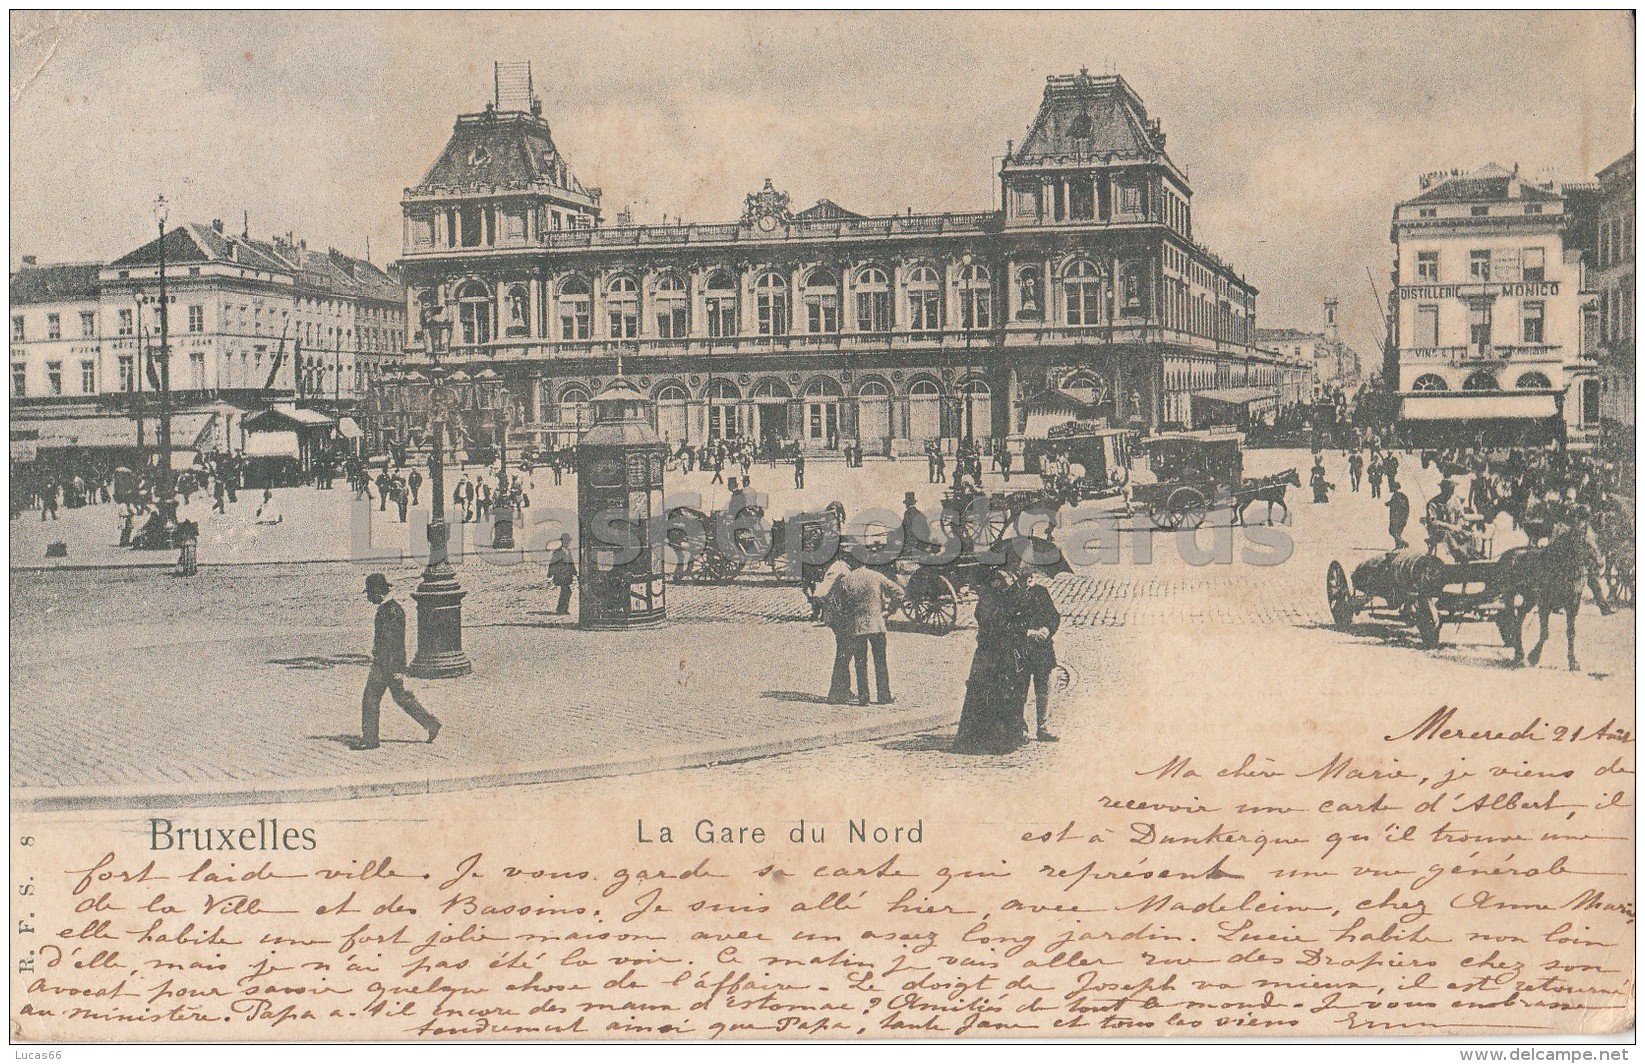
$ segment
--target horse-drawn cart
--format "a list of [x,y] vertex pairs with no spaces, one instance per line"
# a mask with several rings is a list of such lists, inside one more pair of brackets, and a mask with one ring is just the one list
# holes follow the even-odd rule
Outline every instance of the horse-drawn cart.
[[1483,559],[1448,562],[1416,549],[1389,552],[1361,563],[1353,571],[1351,583],[1341,562],[1332,560],[1326,573],[1326,594],[1334,623],[1339,629],[1348,630],[1362,611],[1379,620],[1400,622],[1414,629],[1426,649],[1438,647],[1443,625],[1482,621],[1495,622],[1504,645],[1519,650],[1520,615],[1514,606],[1513,559]]
[[1210,510],[1228,505],[1234,489],[1243,482],[1243,436],[1238,433],[1191,431],[1161,433],[1142,441],[1154,480],[1131,485],[1131,501],[1145,510],[1155,527],[1167,530],[1198,528]]

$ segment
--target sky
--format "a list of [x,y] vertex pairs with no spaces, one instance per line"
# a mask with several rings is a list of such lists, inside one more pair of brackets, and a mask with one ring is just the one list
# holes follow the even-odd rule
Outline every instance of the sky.
[[10,262],[110,260],[153,234],[152,201],[163,191],[175,220],[249,222],[253,237],[290,231],[310,242],[386,262],[400,251],[400,197],[438,157],[457,114],[481,110],[492,94],[492,61],[529,62],[557,144],[584,185],[602,187],[608,218],[627,205],[637,221],[733,219],[767,176],[801,208],[825,196],[860,214],[993,208],[999,157],[1033,120],[1047,75],[1121,73],[1167,132],[1167,151],[1192,181],[1195,237],[1259,287],[1259,326],[1318,329],[1324,298],[1338,297],[1346,336],[1368,355],[1380,346],[1381,323],[1367,269],[1386,287],[1392,205],[1417,194],[1421,173],[1496,161],[1531,176],[1583,182],[1634,146],[1634,23],[1624,12],[932,13],[422,13],[12,12]]

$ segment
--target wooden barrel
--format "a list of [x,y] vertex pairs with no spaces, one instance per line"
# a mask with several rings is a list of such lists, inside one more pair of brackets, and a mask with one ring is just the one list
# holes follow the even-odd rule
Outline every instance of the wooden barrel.
[[1358,593],[1375,596],[1392,601],[1400,601],[1413,594],[1431,595],[1437,593],[1442,579],[1444,563],[1421,550],[1413,548],[1389,553],[1367,560],[1354,569],[1353,584]]

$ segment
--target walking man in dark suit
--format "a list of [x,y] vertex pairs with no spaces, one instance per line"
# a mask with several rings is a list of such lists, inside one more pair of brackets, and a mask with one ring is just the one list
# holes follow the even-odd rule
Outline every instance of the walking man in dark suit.
[[794,459],[794,485],[796,489],[803,489],[805,485],[805,455],[797,453]]
[[559,615],[568,615],[573,583],[576,577],[576,569],[571,549],[571,537],[569,532],[561,535],[560,544],[552,554],[548,566],[548,574],[552,583],[558,590],[558,599],[554,614]]
[[433,743],[442,726],[404,685],[406,662],[404,609],[390,595],[390,584],[382,573],[373,573],[365,579],[365,594],[377,607],[375,622],[372,661],[362,699],[362,735],[350,745],[357,750],[376,749],[379,745],[380,702],[385,692],[415,721],[426,730],[428,741]]
[[1055,742],[1059,738],[1049,730],[1050,675],[1057,665],[1053,639],[1060,626],[1060,615],[1048,590],[1033,567],[1019,560],[1018,583],[1015,592],[1018,600],[1020,622],[1024,630],[1021,659],[1024,671],[1022,691],[1024,716],[1030,684],[1035,695],[1036,719],[1035,739],[1042,742]]

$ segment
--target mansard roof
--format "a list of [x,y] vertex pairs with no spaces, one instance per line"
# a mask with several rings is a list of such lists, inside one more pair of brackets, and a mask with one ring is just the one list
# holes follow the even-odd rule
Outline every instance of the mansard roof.
[[459,116],[445,149],[412,192],[421,193],[482,187],[525,190],[540,184],[550,184],[587,194],[587,190],[571,175],[565,160],[554,144],[548,123],[538,115],[513,111],[499,112],[489,107],[485,112]]
[[1132,158],[1150,158],[1165,154],[1165,138],[1156,119],[1149,119],[1143,102],[1121,76],[1093,77],[1083,70],[1077,75],[1049,76],[1040,109],[1014,159],[1018,161],[1062,154],[1078,154]]
[[[344,296],[377,298],[397,302],[404,296],[398,282],[381,268],[332,248],[325,251],[314,250],[289,236],[263,240],[223,231],[216,222],[209,226],[185,221],[165,234],[165,253],[168,266],[213,263],[227,264],[291,276],[302,286],[322,288]],[[159,262],[160,239],[155,239],[114,261],[109,268],[154,266]]]
[[99,292],[98,280],[101,264],[72,263],[38,265],[26,264],[10,275],[9,295],[12,305],[40,304],[94,299]]

